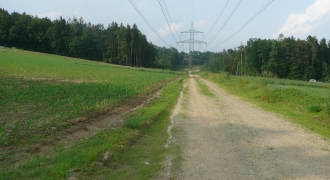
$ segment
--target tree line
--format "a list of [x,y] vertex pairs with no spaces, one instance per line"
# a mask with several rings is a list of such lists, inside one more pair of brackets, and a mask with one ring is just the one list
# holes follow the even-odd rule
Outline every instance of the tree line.
[[239,47],[225,50],[221,52],[213,54],[208,62],[204,64],[203,69],[215,72],[227,72],[234,75],[249,75],[256,76],[264,74],[265,75],[288,79],[303,80],[315,79],[324,81],[328,81],[330,76],[330,40],[328,41],[324,38],[319,40],[314,36],[309,36],[305,39],[297,39],[292,36],[290,37],[285,37],[281,33],[277,39],[268,39],[252,38],[247,41],[246,45],[241,44]]
[[[113,22],[106,28],[101,24],[96,24],[86,23],[83,18],[74,18],[66,20],[61,17],[52,21],[48,18],[41,18],[23,13],[22,14],[15,12],[9,13],[5,10],[0,8],[0,46],[15,47],[27,50],[67,56],[128,66],[173,69],[178,65],[187,65],[187,53],[178,51],[175,47],[166,48],[157,46],[148,41],[146,36],[142,33],[134,23],[133,26],[120,24]],[[204,70],[215,72],[227,72],[234,75],[241,75],[258,76],[264,74],[275,76],[281,78],[303,80],[314,79],[326,81],[330,80],[330,41],[323,38],[319,40],[314,36],[309,36],[305,39],[297,39],[292,36],[287,38],[281,33],[277,39],[269,39],[251,38],[243,45],[216,53],[210,52],[194,52],[194,64],[203,64]]]
[[86,23],[82,17],[78,19],[75,17],[66,20],[61,17],[52,21],[47,17],[41,18],[23,13],[21,14],[16,12],[10,13],[5,10],[0,8],[0,46],[16,47],[27,50],[79,58],[116,64],[137,67],[163,68],[170,69],[174,66],[180,64],[185,53],[179,53],[177,49],[173,48],[158,47],[147,41],[147,37],[141,33],[135,23],[133,26],[120,24],[116,22],[110,23],[107,28],[100,24],[96,24]]

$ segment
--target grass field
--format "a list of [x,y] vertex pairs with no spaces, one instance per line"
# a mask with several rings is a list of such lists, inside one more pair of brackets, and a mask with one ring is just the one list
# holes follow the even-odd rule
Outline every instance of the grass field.
[[44,128],[77,116],[111,106],[133,96],[151,91],[153,86],[157,86],[157,83],[169,81],[179,75],[169,72],[130,68],[126,68],[100,63],[44,54],[35,53],[24,51],[0,51],[0,122],[0,123],[6,131],[2,130],[0,140],[1,144],[10,145],[20,143],[22,137],[34,129],[40,127]]
[[257,77],[245,77],[231,76],[227,74],[215,74],[203,72],[200,75],[218,84],[223,88],[232,93],[241,97],[245,100],[249,101],[267,110],[283,115],[286,119],[299,124],[308,129],[330,139],[330,85],[323,83],[314,83],[299,81],[280,79],[276,79]]
[[[136,78],[141,82],[146,76],[150,78],[150,74],[157,73],[156,78],[164,74],[171,74],[175,72],[171,71],[167,71],[137,68],[133,68],[122,66],[118,66],[102,63],[54,55],[37,53],[25,51],[0,50],[0,75],[3,76],[42,79],[58,79],[71,80],[77,82],[102,81],[126,80],[128,81]],[[147,73],[138,72],[143,71]],[[166,75],[162,76],[166,78]]]
[[[87,117],[91,114],[104,111],[121,103],[128,98],[143,94],[147,95],[182,75],[171,71],[137,68],[132,68],[53,55],[16,50],[0,50],[0,148],[21,147],[27,144],[47,142],[48,138],[60,133],[69,126],[68,122],[78,117]],[[10,164],[1,164],[0,171],[0,179],[24,177],[28,179],[43,179],[43,177],[66,178],[71,167],[62,164],[78,165],[85,176],[94,176],[94,164],[95,157],[99,157],[107,148],[121,154],[120,145],[130,145],[132,141],[146,132],[150,124],[159,117],[166,119],[179,92],[182,83],[170,86],[173,91],[165,91],[164,96],[172,94],[171,98],[166,98],[172,102],[159,100],[148,109],[131,116],[123,126],[115,130],[109,129],[95,135],[95,142],[87,141],[68,151],[63,150],[60,146],[53,151],[57,155],[48,160],[49,156],[33,158],[20,165],[18,169],[12,168]],[[0,162],[12,158],[3,150],[0,154]],[[41,168],[35,169],[41,164],[47,164],[52,167],[47,170]],[[96,147],[96,143],[106,143],[101,148],[90,151]],[[48,129],[55,128],[55,132]],[[162,133],[162,138],[167,138]],[[30,168],[34,170],[29,173]],[[111,165],[115,166],[116,162]],[[103,136],[111,136],[106,138]]]

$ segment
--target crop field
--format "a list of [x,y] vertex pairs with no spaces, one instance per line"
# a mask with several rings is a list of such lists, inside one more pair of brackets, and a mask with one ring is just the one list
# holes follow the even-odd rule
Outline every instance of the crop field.
[[122,67],[96,62],[45,54],[36,53],[25,51],[13,50],[0,50],[0,147],[43,141],[51,134],[50,127],[64,128],[69,125],[65,124],[69,120],[103,110],[116,105],[126,99],[141,94],[148,94],[153,90],[178,77],[178,74],[168,71]]
[[[142,81],[145,76],[151,78],[154,73],[155,78],[164,77],[171,77],[170,73],[175,75],[172,71],[168,71],[134,68],[113,65],[91,61],[72,58],[48,54],[35,53],[27,51],[11,50],[6,49],[4,50],[0,50],[0,75],[8,77],[16,77],[40,79],[56,79],[71,80],[75,82],[103,81],[124,80],[130,80],[133,78],[141,78]],[[147,71],[145,74],[138,71]]]
[[[149,179],[158,171],[162,168],[166,152],[164,146],[168,139],[167,128],[169,124],[169,117],[179,95],[183,83],[179,80],[175,80],[161,90],[161,96],[132,114],[125,118],[125,122],[123,126],[115,128],[109,127],[105,128],[94,135],[82,141],[75,142],[70,149],[64,149],[62,145],[55,146],[50,155],[44,155],[26,158],[17,168],[11,165],[7,165],[3,167],[0,166],[0,179],[75,179]],[[153,162],[149,166],[142,165],[146,160]]]

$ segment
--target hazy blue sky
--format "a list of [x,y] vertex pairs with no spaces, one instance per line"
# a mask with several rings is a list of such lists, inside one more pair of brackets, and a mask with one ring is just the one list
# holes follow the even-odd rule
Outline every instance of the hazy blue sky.
[[[274,0],[265,10],[243,29],[229,40],[222,44],[221,43],[229,37],[241,27],[263,7],[270,0],[243,0],[240,4],[236,11],[223,29],[219,31],[239,0],[230,0],[218,22],[210,32],[211,29],[227,1],[228,0],[165,0],[168,10],[173,21],[172,27],[178,32],[189,30],[193,20],[194,24],[194,30],[203,31],[205,36],[196,34],[195,39],[204,41],[210,43],[213,38],[215,40],[205,49],[211,51],[218,51],[239,46],[242,41],[244,45],[249,38],[276,39],[279,33],[283,33],[285,37],[289,36],[293,36],[297,38],[304,39],[309,35],[315,36],[319,39],[323,38],[330,39],[330,0]],[[32,15],[37,15],[40,17],[48,17],[53,20],[61,16],[66,19],[74,16],[78,17],[83,17],[85,21],[94,24],[102,23],[106,27],[113,21],[125,24],[136,24],[143,34],[147,35],[148,40],[159,46],[166,46],[147,25],[136,11],[128,0],[0,0],[0,7],[5,9],[11,12],[15,11],[21,13],[25,12]],[[136,5],[150,24],[167,43],[180,51],[183,49],[177,46],[176,41],[189,39],[189,34],[182,34],[181,37],[175,34],[176,42],[171,34],[164,17],[158,0],[132,0]],[[189,44],[186,44],[183,50],[188,51]],[[199,45],[195,45],[195,50],[199,50]],[[203,45],[201,51],[205,50]]]

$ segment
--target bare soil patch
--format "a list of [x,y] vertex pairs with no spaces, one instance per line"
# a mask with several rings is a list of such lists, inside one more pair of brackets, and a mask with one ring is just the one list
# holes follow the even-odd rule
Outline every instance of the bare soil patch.
[[58,83],[66,82],[67,83],[71,83],[69,82],[74,83],[80,84],[82,83],[97,82],[96,80],[92,80],[80,79],[60,79],[44,78],[29,78],[25,77],[27,78],[23,78],[27,80],[42,81],[54,81]]

